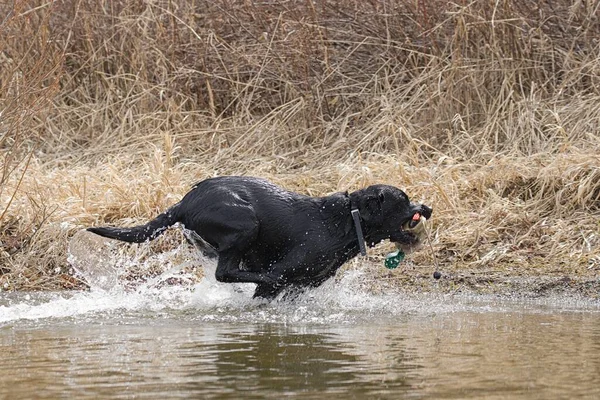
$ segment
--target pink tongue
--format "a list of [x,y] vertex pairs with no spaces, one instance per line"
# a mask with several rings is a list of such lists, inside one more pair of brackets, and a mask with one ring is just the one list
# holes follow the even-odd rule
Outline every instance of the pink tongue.
[[414,214],[411,221],[409,222],[408,227],[411,229],[415,228],[418,224],[421,218],[420,212],[419,214],[418,212]]

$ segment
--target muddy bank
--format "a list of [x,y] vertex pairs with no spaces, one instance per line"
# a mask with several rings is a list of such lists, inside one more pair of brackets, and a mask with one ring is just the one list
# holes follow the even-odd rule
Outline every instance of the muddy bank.
[[550,268],[542,268],[537,274],[535,270],[525,269],[488,270],[477,268],[462,268],[440,269],[441,275],[440,279],[434,279],[433,274],[436,268],[406,264],[392,271],[384,269],[382,261],[376,260],[368,260],[368,273],[373,277],[365,283],[372,286],[373,290],[380,291],[394,289],[409,293],[430,293],[480,295],[494,295],[513,298],[539,298],[559,296],[564,297],[579,297],[594,300],[600,300],[600,275],[596,267],[590,267],[587,272],[554,270]]

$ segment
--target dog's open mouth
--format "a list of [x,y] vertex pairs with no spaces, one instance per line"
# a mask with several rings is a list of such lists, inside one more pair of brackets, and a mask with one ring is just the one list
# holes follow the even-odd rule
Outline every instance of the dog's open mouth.
[[413,216],[410,220],[404,223],[401,228],[405,240],[399,241],[394,241],[397,248],[407,254],[416,250],[421,246],[426,236],[426,229],[425,225],[427,220],[424,216],[417,212]]

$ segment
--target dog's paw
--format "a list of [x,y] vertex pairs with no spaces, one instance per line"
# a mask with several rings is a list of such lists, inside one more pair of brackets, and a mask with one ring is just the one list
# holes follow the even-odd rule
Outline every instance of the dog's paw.
[[265,285],[276,287],[278,287],[284,284],[283,279],[279,276],[277,276],[267,273],[263,274],[260,274],[260,284]]

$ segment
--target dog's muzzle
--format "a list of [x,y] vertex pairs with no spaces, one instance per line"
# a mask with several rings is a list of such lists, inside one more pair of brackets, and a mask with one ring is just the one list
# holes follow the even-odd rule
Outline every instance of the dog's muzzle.
[[409,234],[415,239],[409,243],[395,242],[397,248],[408,254],[413,251],[417,250],[425,239],[427,234],[426,227],[427,219],[431,216],[432,212],[431,208],[422,205],[421,210],[423,212],[414,212],[412,219],[404,223],[401,230]]

